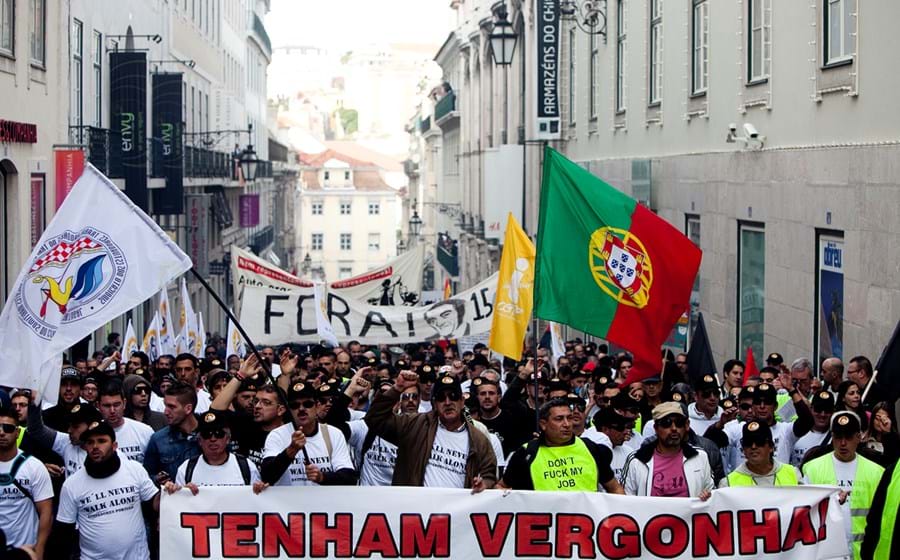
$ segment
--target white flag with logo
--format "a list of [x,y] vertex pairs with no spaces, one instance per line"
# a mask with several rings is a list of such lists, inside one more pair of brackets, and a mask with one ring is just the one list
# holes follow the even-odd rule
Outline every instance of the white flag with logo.
[[91,165],[87,166],[37,243],[15,283],[0,319],[0,385],[37,389],[47,402],[55,403],[58,396],[62,353],[71,346],[107,323],[150,298],[170,281],[191,267],[191,260],[163,231],[120,190]]
[[197,334],[194,347],[194,355],[200,357],[204,357],[204,348],[206,340],[206,332],[202,312],[197,312]]
[[553,362],[552,367],[555,371],[560,358],[565,356],[566,352],[564,339],[562,331],[562,325],[554,322],[550,322],[549,327],[551,335],[551,351]]
[[226,357],[236,355],[243,359],[246,355],[247,352],[246,345],[234,322],[229,319],[228,324],[227,342]]
[[327,302],[326,288],[324,282],[314,282],[314,298],[317,333],[320,339],[326,342],[333,347],[340,346],[336,334],[327,314],[326,302]]
[[122,356],[124,361],[128,362],[132,354],[133,353],[140,350],[138,340],[134,328],[132,320],[129,318],[125,334],[125,338],[122,349]]
[[172,318],[168,295],[168,289],[164,287],[160,292],[159,297],[159,305],[158,312],[160,321],[158,327],[159,347],[160,355],[168,354],[173,355],[176,353],[176,345],[175,340],[177,335]]
[[181,302],[182,306],[179,324],[179,333],[176,339],[176,351],[178,354],[185,353],[189,353],[197,356],[196,351],[197,329],[196,316],[191,303],[186,281],[182,277],[180,286]]
[[155,362],[161,354],[160,347],[160,315],[157,310],[154,315],[145,332],[141,348],[143,352],[147,354],[151,362]]

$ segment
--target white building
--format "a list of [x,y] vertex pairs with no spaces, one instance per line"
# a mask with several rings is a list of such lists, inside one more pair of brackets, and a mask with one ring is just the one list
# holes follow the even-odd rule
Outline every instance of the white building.
[[298,259],[309,254],[312,269],[303,273],[331,281],[351,277],[383,264],[396,255],[400,212],[400,191],[388,183],[388,174],[402,172],[402,166],[386,157],[347,143],[326,143],[328,150],[318,154],[301,154],[301,173],[298,211],[295,215],[297,237],[295,254]]

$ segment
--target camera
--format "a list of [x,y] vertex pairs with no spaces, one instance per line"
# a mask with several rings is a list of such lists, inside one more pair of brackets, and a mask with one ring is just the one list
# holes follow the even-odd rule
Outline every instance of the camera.
[[750,123],[745,123],[743,126],[746,136],[751,139],[756,139],[759,137],[759,133],[755,126]]

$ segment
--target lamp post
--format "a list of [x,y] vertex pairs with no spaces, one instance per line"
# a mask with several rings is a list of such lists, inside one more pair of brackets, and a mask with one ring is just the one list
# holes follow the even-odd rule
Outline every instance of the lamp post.
[[508,77],[508,69],[512,62],[518,36],[507,18],[507,11],[504,4],[496,9],[496,17],[493,28],[489,37],[491,48],[492,57],[495,65],[502,66],[504,70],[504,125],[502,143],[506,144],[508,140],[509,120]]
[[418,241],[419,234],[423,223],[421,219],[418,214],[417,209],[414,208],[412,216],[409,219],[408,226],[409,228],[410,240],[408,244],[410,247],[416,244]]
[[244,179],[249,182],[253,182],[256,178],[258,166],[260,160],[256,157],[256,153],[253,147],[252,140],[252,135],[253,125],[249,122],[247,131],[249,143],[240,154],[238,159]]
[[312,262],[308,251],[302,261],[301,268],[302,274],[307,277],[310,271]]

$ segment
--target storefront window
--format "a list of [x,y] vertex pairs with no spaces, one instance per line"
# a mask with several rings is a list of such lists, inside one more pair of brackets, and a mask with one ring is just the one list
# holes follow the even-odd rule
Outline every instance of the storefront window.
[[751,226],[742,224],[739,231],[738,278],[738,347],[735,355],[744,356],[748,347],[752,347],[754,356],[763,357],[765,302],[765,234],[761,226]]

